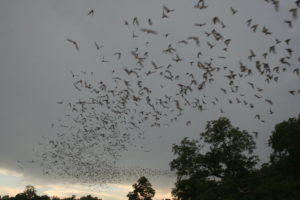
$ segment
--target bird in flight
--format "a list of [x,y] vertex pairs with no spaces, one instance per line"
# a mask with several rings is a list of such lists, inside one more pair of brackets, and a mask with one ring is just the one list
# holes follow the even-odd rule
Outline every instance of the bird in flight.
[[201,27],[206,25],[208,23],[196,23],[193,25]]
[[139,29],[143,32],[147,33],[148,34],[152,34],[157,35],[157,31],[149,29],[143,28]]
[[164,10],[163,10],[162,14],[162,18],[168,18],[168,14],[167,16]]
[[67,38],[66,40],[74,45],[77,51],[79,51],[79,47],[76,41],[75,41],[71,39]]
[[93,16],[94,14],[94,10],[92,9],[88,12],[88,16],[89,15]]
[[295,8],[293,8],[288,11],[291,12],[293,19],[297,19],[297,10],[299,9]]
[[151,27],[153,24],[151,18],[148,18],[148,23]]
[[169,13],[175,11],[175,9],[169,9],[167,6],[163,5],[163,10],[167,12],[165,13]]
[[137,17],[134,17],[133,21],[133,25],[135,25],[139,26],[139,22]]
[[237,13],[237,9],[236,11],[233,7],[230,7],[230,9],[232,13],[232,15],[233,15]]
[[97,42],[94,42],[94,46],[95,45],[97,50],[98,50],[103,47],[103,45],[99,46]]
[[287,24],[289,28],[293,28],[293,25],[291,20],[286,20],[283,22]]

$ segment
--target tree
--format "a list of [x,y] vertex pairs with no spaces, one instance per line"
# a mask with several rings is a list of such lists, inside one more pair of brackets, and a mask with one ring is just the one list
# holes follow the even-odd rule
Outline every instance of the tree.
[[270,157],[271,163],[276,164],[285,163],[289,169],[287,172],[295,175],[299,175],[298,170],[299,173],[300,165],[300,114],[297,119],[295,118],[291,118],[276,125],[274,130],[269,140],[269,145],[272,147],[273,151]]
[[76,200],[76,195],[72,195],[71,197],[67,197],[62,200]]
[[52,200],[61,200],[59,197],[55,196],[54,197],[53,195]]
[[142,176],[142,177],[138,179],[137,183],[133,184],[133,186],[131,186],[135,189],[133,191],[128,193],[127,196],[129,200],[152,200],[152,196],[153,198],[155,194],[155,190],[153,189],[151,184],[146,177]]
[[2,198],[2,200],[9,200],[11,198],[7,195],[4,195]]
[[300,199],[300,190],[299,192],[300,184],[300,116],[298,116],[298,119],[294,118],[291,118],[276,125],[275,129],[272,133],[269,140],[269,145],[272,149],[272,152],[270,156],[270,162],[263,165],[259,172],[258,177],[259,182],[256,185],[256,189],[254,193],[253,199],[268,199],[279,200],[283,199],[288,200]]
[[25,187],[25,191],[23,193],[26,197],[28,199],[32,199],[37,196],[35,187],[30,185],[28,185]]
[[[255,144],[252,136],[245,131],[240,131],[239,128],[232,126],[229,119],[222,117],[217,120],[208,122],[206,126],[206,131],[200,134],[200,140],[184,138],[179,145],[173,145],[173,152],[177,157],[170,164],[171,170],[176,172],[178,178],[172,193],[177,199],[188,199],[192,200],[197,199],[233,199],[243,199],[246,195],[251,190],[252,176],[255,172],[255,166],[258,160],[257,156],[253,155]],[[207,149],[205,153],[202,152]]]
[[24,193],[20,193],[16,195],[14,199],[17,200],[28,200],[25,194]]
[[27,185],[25,188],[24,192],[17,194],[14,199],[19,200],[32,200],[36,198],[37,197],[36,190],[34,187],[35,186]]
[[36,200],[51,200],[51,198],[50,197],[46,195],[41,195],[43,196],[37,196],[39,197],[34,199]]
[[86,195],[88,196],[84,196],[79,199],[81,200],[100,200],[96,197],[94,197],[90,195]]

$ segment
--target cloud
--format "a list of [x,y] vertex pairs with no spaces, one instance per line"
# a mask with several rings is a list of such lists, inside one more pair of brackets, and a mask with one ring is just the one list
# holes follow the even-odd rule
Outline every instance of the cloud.
[[24,175],[22,173],[8,169],[4,168],[0,168],[0,175],[12,176],[17,177],[21,177]]

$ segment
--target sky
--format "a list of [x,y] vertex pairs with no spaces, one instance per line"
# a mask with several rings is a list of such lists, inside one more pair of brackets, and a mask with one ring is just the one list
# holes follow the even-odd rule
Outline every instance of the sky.
[[[280,1],[279,11],[275,11],[273,4],[258,0],[222,0],[206,1],[207,9],[194,8],[198,1],[160,0],[129,0],[91,1],[67,0],[63,1],[51,0],[15,0],[7,1],[0,1],[0,181],[0,195],[8,194],[13,195],[24,190],[26,184],[34,185],[40,194],[64,196],[91,194],[107,200],[118,200],[124,198],[137,178],[129,174],[142,168],[157,192],[156,199],[168,198],[175,181],[175,177],[151,175],[145,171],[169,170],[169,163],[174,157],[171,151],[172,144],[178,143],[185,137],[197,138],[200,132],[204,130],[207,121],[216,119],[220,116],[227,116],[234,125],[251,132],[258,132],[256,153],[263,163],[267,161],[270,151],[267,141],[276,123],[299,115],[300,108],[299,79],[294,69],[300,68],[299,56],[300,46],[300,28],[299,20],[294,18],[289,10],[296,7],[294,1]],[[146,100],[137,105],[132,102],[128,107],[132,113],[119,118],[106,108],[97,108],[97,112],[105,112],[118,124],[115,139],[122,133],[130,134],[130,142],[123,142],[127,150],[115,151],[121,154],[106,167],[100,161],[111,162],[111,158],[103,148],[110,144],[112,137],[94,149],[91,141],[84,140],[80,143],[72,143],[81,136],[75,131],[80,127],[66,116],[70,111],[67,102],[86,101],[98,95],[89,91],[73,87],[77,80],[85,80],[93,85],[103,80],[112,90],[118,83],[112,77],[119,77],[132,83],[138,80],[153,91],[150,95],[151,101],[169,94],[175,102],[178,98],[178,84],[188,85],[192,73],[199,84],[203,78],[197,67],[197,61],[209,63],[220,68],[220,72],[213,72],[213,81],[200,91],[194,89],[186,97],[192,103],[195,98],[202,100],[203,111],[198,110],[180,100],[183,110],[175,121],[174,116],[178,111],[175,103],[170,104],[170,109],[164,109],[155,104],[165,115],[161,116],[160,127],[153,127],[153,119],[146,120],[139,124],[137,128],[127,125],[134,120],[139,120],[139,116],[131,110],[150,111]],[[45,174],[53,160],[48,157],[43,161],[42,156],[54,150],[49,144],[49,140],[64,141],[76,147],[71,156],[79,147],[84,149],[79,158],[99,162],[89,168],[80,165],[75,167],[74,159],[64,155],[51,175]],[[240,62],[252,69],[253,75],[236,78],[235,85],[239,86],[238,94],[230,91],[226,77],[231,70],[238,74],[240,67]],[[88,184],[83,173],[87,171],[89,179],[100,167],[126,169],[119,182],[118,178],[104,177],[105,171],[96,173]],[[255,60],[269,64],[273,76],[269,83],[265,82],[266,76],[259,73],[255,67]],[[178,81],[169,81],[164,78],[165,74],[159,75],[158,71],[164,69],[171,63],[170,72],[181,75]],[[65,176],[59,168],[64,165],[71,166],[76,174]],[[131,51],[136,51],[139,56],[145,56],[144,67],[139,66]],[[223,39],[216,41],[212,35],[205,36],[214,29],[223,35]],[[175,10],[167,14],[169,18],[162,18],[163,5]],[[163,68],[149,76],[144,74],[153,71],[152,61]],[[146,34],[139,29],[146,28],[157,31],[158,35]],[[140,77],[126,74],[124,68],[136,70]],[[176,53],[170,54],[162,52],[170,45],[176,49]],[[267,36],[262,31],[263,26],[273,33]],[[226,53],[224,50],[226,39],[231,39]],[[251,62],[249,57],[251,48],[256,55]],[[78,52],[73,44],[66,39],[76,41],[79,47]],[[214,24],[211,20],[217,15],[221,21]],[[200,43],[199,47],[191,37],[198,36]],[[276,46],[276,54],[268,51],[272,45]],[[250,27],[258,23],[257,31],[253,32]],[[285,20],[291,20],[294,27],[290,28]],[[176,63],[176,54],[184,60]],[[253,19],[249,28],[246,23],[247,19]],[[137,135],[142,129],[142,139],[137,139]],[[289,59],[287,49],[292,49],[293,52]],[[136,16],[140,26],[132,23]],[[291,65],[280,63],[281,57]],[[116,52],[122,52],[121,58],[117,59]],[[238,11],[233,16],[230,7]],[[207,23],[200,28],[194,24]],[[228,94],[224,94],[220,88],[225,88]],[[64,127],[73,125],[75,129],[68,129]],[[202,54],[199,59],[196,55],[200,50]],[[80,116],[72,111],[71,117]],[[92,8],[94,15],[87,15]],[[177,43],[186,40],[189,44]],[[284,41],[291,38],[289,45]],[[149,17],[154,25],[149,25]],[[215,46],[211,49],[207,42]],[[279,66],[279,74],[274,70]],[[95,42],[101,47],[98,51]],[[282,42],[276,44],[276,38]],[[132,86],[135,92],[138,86]],[[138,38],[131,38],[134,33]],[[278,75],[278,82],[273,80]],[[272,100],[272,105],[265,101]],[[267,53],[266,59],[261,55]],[[243,102],[238,103],[236,97]],[[259,93],[258,88],[264,89]],[[254,83],[254,90],[250,83]],[[252,103],[254,108],[248,107]]]

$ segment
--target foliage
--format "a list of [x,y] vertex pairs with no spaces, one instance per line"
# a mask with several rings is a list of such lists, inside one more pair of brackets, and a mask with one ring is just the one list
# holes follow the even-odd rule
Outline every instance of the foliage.
[[[300,116],[298,116],[298,119],[294,118],[291,118],[287,120],[289,121],[284,121],[281,123],[276,125],[271,137],[270,137],[269,141],[269,145],[272,147],[273,151],[270,158],[272,163],[275,164],[283,163],[283,162],[288,165],[289,165],[290,169],[295,170],[299,170],[300,166],[300,130]],[[292,172],[296,175],[295,171]]]
[[187,199],[194,200],[218,199],[235,200],[253,200],[251,199],[262,200],[268,199],[277,200],[293,200],[300,199],[300,115],[298,119],[292,118],[276,125],[269,140],[269,145],[272,149],[269,162],[264,164],[258,169],[254,168],[258,160],[253,154],[255,144],[252,137],[245,131],[241,131],[237,128],[233,127],[227,118],[219,118],[218,120],[207,122],[206,131],[200,134],[200,140],[196,140],[184,138],[179,145],[173,145],[173,152],[177,156],[170,164],[171,170],[176,171],[177,177],[177,181],[172,192],[175,199],[183,200]]
[[96,197],[90,196],[92,195],[86,195],[88,196],[84,196],[79,199],[82,200],[98,200],[98,198]]
[[37,196],[35,187],[30,185],[28,185],[25,187],[25,191],[23,192],[27,199],[32,199],[36,197]]
[[153,198],[155,194],[155,190],[153,189],[151,184],[146,177],[142,176],[137,182],[138,183],[133,184],[133,186],[131,186],[135,189],[133,191],[128,193],[127,196],[129,200],[152,200],[152,196]]
[[270,162],[264,165],[259,172],[259,182],[257,185],[254,195],[254,199],[271,199],[278,200],[282,199],[289,200],[300,199],[300,131],[300,115],[298,119],[294,118],[291,118],[276,125],[274,130],[269,140],[269,146],[272,147],[272,152],[270,156]]
[[[218,199],[222,197],[222,199],[241,199],[250,190],[251,186],[249,181],[252,175],[255,171],[254,167],[258,160],[256,156],[252,155],[255,145],[252,136],[245,131],[240,131],[238,127],[233,127],[227,118],[222,117],[217,120],[208,122],[206,127],[206,131],[200,134],[200,140],[192,140],[185,137],[179,145],[173,145],[173,152],[177,157],[170,164],[171,170],[176,171],[177,177],[177,181],[172,193],[177,199]],[[203,141],[207,145],[201,145]],[[204,154],[205,146],[207,150]]]

